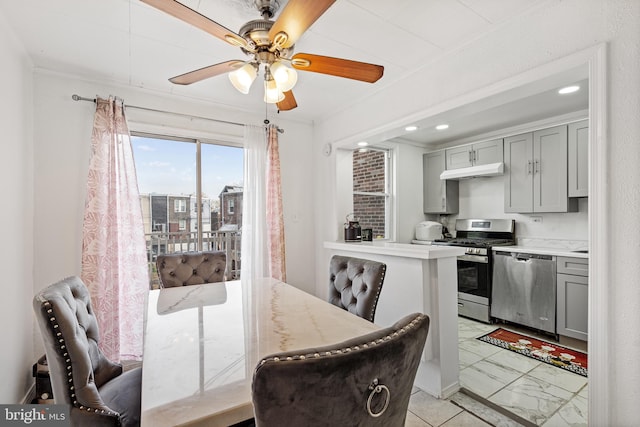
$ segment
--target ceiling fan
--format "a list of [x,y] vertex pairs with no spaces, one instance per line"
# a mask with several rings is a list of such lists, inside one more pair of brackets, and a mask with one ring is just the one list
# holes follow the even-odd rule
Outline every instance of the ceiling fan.
[[251,86],[262,66],[264,73],[265,103],[276,103],[280,111],[286,111],[298,107],[292,89],[297,80],[296,70],[313,72],[373,83],[382,77],[384,70],[383,66],[344,59],[304,53],[293,54],[294,45],[303,33],[333,4],[336,0],[289,0],[277,19],[271,20],[280,6],[280,0],[252,0],[263,18],[246,22],[237,33],[232,31],[194,10],[174,0],[141,0],[141,1],[200,29],[240,49],[251,58],[245,61],[241,60],[231,60],[212,65],[170,78],[171,83],[187,85],[212,77],[227,73],[233,86],[244,94],[248,93]]

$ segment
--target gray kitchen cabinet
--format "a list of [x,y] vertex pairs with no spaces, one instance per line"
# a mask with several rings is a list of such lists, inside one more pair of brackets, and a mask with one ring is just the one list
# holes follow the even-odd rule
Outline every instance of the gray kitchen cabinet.
[[440,150],[434,152],[423,154],[423,177],[424,199],[423,198],[424,213],[431,214],[449,214],[458,212],[458,181],[446,180],[441,180],[440,175],[445,169],[445,150]]
[[583,258],[557,257],[557,334],[586,341],[588,340],[588,259]]
[[448,170],[494,163],[503,162],[503,138],[484,142],[454,147],[446,150],[446,169]]
[[563,125],[505,138],[504,143],[505,182],[504,207],[505,212],[531,213],[536,212],[568,212],[577,210],[577,200],[568,198],[567,183],[567,125]]
[[588,197],[588,145],[588,120],[584,120],[579,122],[568,124],[568,197]]

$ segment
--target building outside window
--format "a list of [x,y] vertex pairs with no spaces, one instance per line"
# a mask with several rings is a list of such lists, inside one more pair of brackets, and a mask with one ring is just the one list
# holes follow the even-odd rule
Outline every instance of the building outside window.
[[220,210],[222,213],[220,220],[220,227],[225,230],[240,229],[242,222],[242,211],[243,191],[243,187],[239,186],[232,186],[226,185],[219,195]]
[[187,229],[187,221],[183,219],[182,219],[178,221],[179,227],[178,225],[178,230],[181,231],[183,231]]
[[362,228],[372,228],[374,239],[384,239],[389,238],[390,214],[390,155],[388,150],[374,149],[367,148],[354,151],[352,155],[353,169],[353,203],[354,215],[359,221]]
[[186,200],[182,199],[175,199],[174,202],[174,212],[178,212],[182,213],[186,212]]

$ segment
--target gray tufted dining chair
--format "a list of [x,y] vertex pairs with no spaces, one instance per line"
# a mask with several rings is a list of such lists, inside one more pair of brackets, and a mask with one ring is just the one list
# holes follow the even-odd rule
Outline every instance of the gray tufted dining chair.
[[97,320],[92,309],[88,290],[79,277],[70,277],[46,287],[34,297],[33,306],[44,343],[55,403],[70,405],[71,426],[140,426],[141,387],[141,368],[139,367],[123,372],[122,366],[107,359],[99,348],[99,334]]
[[292,351],[267,356],[259,362],[253,374],[252,397],[256,427],[305,426],[315,427],[332,426],[404,427],[411,392],[429,329],[429,317],[423,314],[416,313],[405,317],[390,327],[330,346]]
[[329,290],[328,301],[333,304],[361,317],[373,322],[378,301],[386,273],[386,264],[374,261],[346,256],[335,255],[331,258],[330,267]]
[[225,281],[226,265],[226,253],[223,251],[204,251],[202,252],[188,252],[158,255],[156,262],[157,269],[160,280],[160,287],[165,288],[219,282]]

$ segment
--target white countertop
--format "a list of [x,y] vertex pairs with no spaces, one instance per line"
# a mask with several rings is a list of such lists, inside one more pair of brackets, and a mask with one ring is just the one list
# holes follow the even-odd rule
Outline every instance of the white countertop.
[[422,259],[433,259],[451,257],[456,257],[464,254],[464,248],[452,246],[422,245],[404,243],[382,242],[375,241],[373,242],[357,242],[329,241],[324,243],[325,249],[331,249],[383,255]]
[[501,251],[536,254],[543,255],[549,255],[589,259],[589,253],[576,252],[570,249],[528,246],[515,245],[513,246],[495,246],[491,249],[494,251]]

